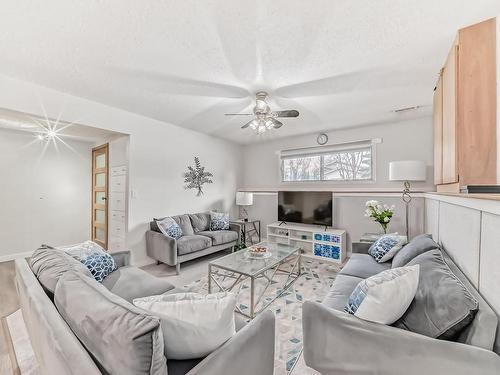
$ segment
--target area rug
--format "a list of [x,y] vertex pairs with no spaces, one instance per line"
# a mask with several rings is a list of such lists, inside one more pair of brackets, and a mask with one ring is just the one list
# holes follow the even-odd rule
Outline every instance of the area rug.
[[[303,275],[277,299],[266,308],[275,313],[276,317],[275,375],[284,375],[289,374],[302,375],[304,370],[294,369],[299,362],[298,367],[306,366],[299,359],[302,352],[302,302],[309,300],[321,302],[330,289],[341,266],[326,262],[306,259],[303,263]],[[258,307],[271,300],[282,292],[280,288],[280,279],[287,276],[282,275],[274,277],[277,282],[271,284],[266,291]],[[243,311],[248,313],[250,282],[245,280],[238,294],[238,305]],[[208,278],[205,276],[184,287],[193,292],[208,293]],[[265,287],[266,282],[262,279],[256,279],[256,294]],[[225,287],[231,284],[232,279],[218,280]],[[217,292],[214,288],[211,292]]]
[[5,318],[4,318],[9,331],[9,333],[12,343],[15,358],[12,358],[13,366],[16,372],[25,375],[36,375],[40,374],[39,367],[34,353],[31,344],[29,337],[22,314],[21,310],[18,310]]

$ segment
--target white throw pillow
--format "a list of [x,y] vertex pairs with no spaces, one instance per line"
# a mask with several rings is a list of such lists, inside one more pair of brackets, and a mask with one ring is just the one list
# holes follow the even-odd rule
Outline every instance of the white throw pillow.
[[160,318],[164,340],[165,356],[169,359],[184,360],[205,357],[220,346],[235,334],[235,326],[234,311],[236,303],[236,297],[230,293],[220,293],[205,295],[194,293],[176,293],[178,294],[152,296],[133,300],[134,305],[148,311],[154,315]]
[[388,261],[393,258],[396,254],[407,242],[407,237],[399,235],[396,233],[392,234],[386,234],[381,237],[374,243],[369,248],[368,252],[378,263],[382,263]]
[[396,268],[387,270],[359,282],[359,283],[351,294],[344,310],[349,313],[365,320],[388,325],[392,324],[400,318],[407,310],[415,296],[417,290],[419,279],[419,265]]

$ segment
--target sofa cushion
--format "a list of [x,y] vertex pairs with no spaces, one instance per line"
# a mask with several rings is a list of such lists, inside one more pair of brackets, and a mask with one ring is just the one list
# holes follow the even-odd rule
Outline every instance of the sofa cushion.
[[340,274],[353,276],[358,277],[364,279],[372,276],[388,269],[392,267],[390,262],[378,263],[372,256],[367,254],[363,254],[353,253],[349,260],[340,272]]
[[188,254],[208,248],[212,246],[212,241],[210,238],[200,235],[187,235],[183,236],[177,240],[177,249],[178,255],[183,255]]
[[63,251],[43,244],[39,249],[35,250],[29,262],[32,270],[35,275],[44,289],[53,295],[59,279],[67,272],[71,270],[81,273],[92,278],[90,271],[86,266]]
[[166,359],[164,355],[164,346],[159,319],[136,307],[109,291],[101,284],[90,277],[71,271],[64,274],[58,282],[55,293],[55,303],[59,312],[74,333],[93,357],[104,373],[128,375],[136,374],[153,375],[167,375]]
[[234,312],[236,304],[236,297],[233,293],[221,292],[206,295],[188,292],[153,296],[135,299],[133,304],[159,317],[164,339],[165,356],[169,359],[183,360],[201,358],[206,356],[218,348],[235,334],[235,317]]
[[361,319],[382,324],[392,324],[397,320],[405,313],[412,301],[417,290],[419,279],[419,265],[402,267],[386,270],[361,281],[354,290],[345,306],[344,311]]
[[136,267],[126,266],[118,269],[106,277],[102,283],[108,290],[117,295],[130,302],[134,299],[149,296],[162,294],[175,288],[174,286],[164,279],[154,276],[143,270]]
[[336,310],[343,311],[346,304],[352,292],[356,287],[363,279],[358,277],[351,276],[347,275],[339,274],[336,277],[333,285],[329,292],[323,300],[322,302],[325,306]]
[[195,233],[194,232],[189,215],[185,214],[184,215],[180,215],[174,216],[171,218],[180,226],[183,235],[192,235]]
[[157,226],[160,231],[165,235],[173,238],[176,239],[180,238],[183,234],[181,227],[177,224],[177,222],[170,217],[167,217],[161,220],[155,220]]
[[219,231],[206,231],[198,232],[198,235],[202,235],[208,237],[212,239],[212,243],[215,247],[215,245],[220,245],[232,242],[237,240],[238,238],[238,233],[234,231],[228,230],[221,230]]
[[198,364],[204,358],[199,358],[201,359],[179,360],[169,360],[167,361],[168,369],[168,375],[184,375],[186,374]]
[[434,249],[439,249],[439,245],[433,241],[431,234],[422,234],[414,238],[398,252],[396,254],[393,259],[392,264],[392,268],[395,268],[404,266],[414,258],[419,255],[427,251]]
[[202,231],[208,231],[210,228],[210,214],[206,212],[203,213],[189,214],[190,219],[195,233]]
[[386,262],[392,259],[396,254],[403,246],[407,241],[406,236],[401,236],[396,233],[394,234],[386,234],[381,237],[372,244],[368,250],[368,254],[370,254],[377,262],[382,263]]
[[210,230],[213,231],[225,230],[229,230],[230,226],[229,219],[229,213],[211,211],[210,214]]
[[455,338],[461,330],[471,323],[478,309],[478,303],[462,282],[454,275],[444,260],[440,250],[430,250],[418,256],[408,263],[407,266],[419,264],[420,268],[419,284],[414,300],[404,315],[394,325],[399,328],[422,334],[430,337],[451,340]]

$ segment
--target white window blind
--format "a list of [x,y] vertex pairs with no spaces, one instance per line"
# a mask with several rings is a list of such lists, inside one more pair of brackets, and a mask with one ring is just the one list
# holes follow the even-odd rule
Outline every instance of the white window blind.
[[301,181],[352,181],[373,180],[374,161],[373,154],[373,140],[367,140],[333,145],[314,147],[285,150],[280,152],[282,181],[286,182]]

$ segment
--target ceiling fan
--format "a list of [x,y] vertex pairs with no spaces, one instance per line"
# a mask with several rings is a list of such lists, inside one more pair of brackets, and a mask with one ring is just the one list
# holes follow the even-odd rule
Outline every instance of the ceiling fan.
[[253,113],[234,113],[224,114],[227,116],[255,116],[255,118],[245,124],[240,128],[244,129],[250,127],[258,133],[260,134],[271,129],[278,129],[284,124],[276,118],[298,117],[300,113],[296,110],[292,110],[272,111],[271,110],[267,102],[268,93],[262,91],[256,93],[256,104],[253,109]]

